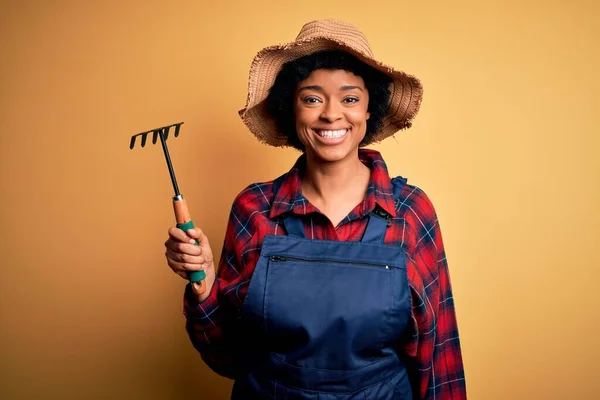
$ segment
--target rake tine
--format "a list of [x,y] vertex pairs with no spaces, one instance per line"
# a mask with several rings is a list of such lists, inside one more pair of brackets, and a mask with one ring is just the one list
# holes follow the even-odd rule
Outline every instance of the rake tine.
[[178,123],[180,124],[175,124],[176,129],[174,135],[176,137],[178,137],[180,132],[180,128],[182,123]]
[[146,132],[141,135],[142,136],[141,143],[141,147],[144,147],[146,143],[147,137],[147,136],[149,132]]
[[145,147],[146,143],[148,139],[148,134],[151,133],[153,134],[152,139],[152,145],[157,143],[159,136],[167,140],[170,132],[170,128],[175,127],[174,137],[178,137],[180,133],[180,129],[183,122],[178,123],[158,128],[148,131],[136,134],[131,137],[129,148],[133,149],[135,146],[137,136],[141,136],[141,147]]

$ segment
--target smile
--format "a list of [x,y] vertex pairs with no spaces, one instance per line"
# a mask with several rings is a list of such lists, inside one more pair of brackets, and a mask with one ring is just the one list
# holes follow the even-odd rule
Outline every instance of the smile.
[[331,139],[340,138],[344,136],[349,130],[347,129],[341,129],[337,130],[315,130],[316,133],[320,136],[324,138]]

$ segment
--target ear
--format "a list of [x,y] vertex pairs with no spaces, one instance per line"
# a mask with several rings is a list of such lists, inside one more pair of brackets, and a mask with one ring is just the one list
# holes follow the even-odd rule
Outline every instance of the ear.
[[370,112],[367,112],[366,115],[366,116],[367,121],[370,117]]

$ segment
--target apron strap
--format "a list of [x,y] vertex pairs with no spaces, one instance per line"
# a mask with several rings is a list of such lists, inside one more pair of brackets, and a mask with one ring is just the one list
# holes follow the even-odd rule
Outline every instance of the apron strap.
[[[376,243],[383,244],[387,228],[392,225],[392,217],[382,209],[376,206],[369,216],[369,220],[361,241],[368,243]],[[399,176],[392,179],[393,197],[395,202],[399,200],[402,189],[406,183],[407,179]]]
[[294,236],[302,238],[306,238],[304,226],[302,221],[299,217],[294,214],[290,213],[284,217],[283,221],[286,231],[289,236]]
[[369,216],[369,220],[361,241],[365,243],[374,243],[383,244],[386,232],[387,227],[391,226],[391,216],[390,216],[382,210],[377,207],[371,212]]

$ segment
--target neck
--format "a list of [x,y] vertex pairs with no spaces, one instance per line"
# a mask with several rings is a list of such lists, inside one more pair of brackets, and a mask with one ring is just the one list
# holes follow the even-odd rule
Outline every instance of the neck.
[[370,169],[360,161],[357,151],[354,155],[345,159],[335,162],[324,162],[313,157],[307,153],[306,158],[306,171],[302,180],[302,186],[303,194],[309,201],[324,204],[336,202],[340,199],[362,198],[367,188],[370,176]]

